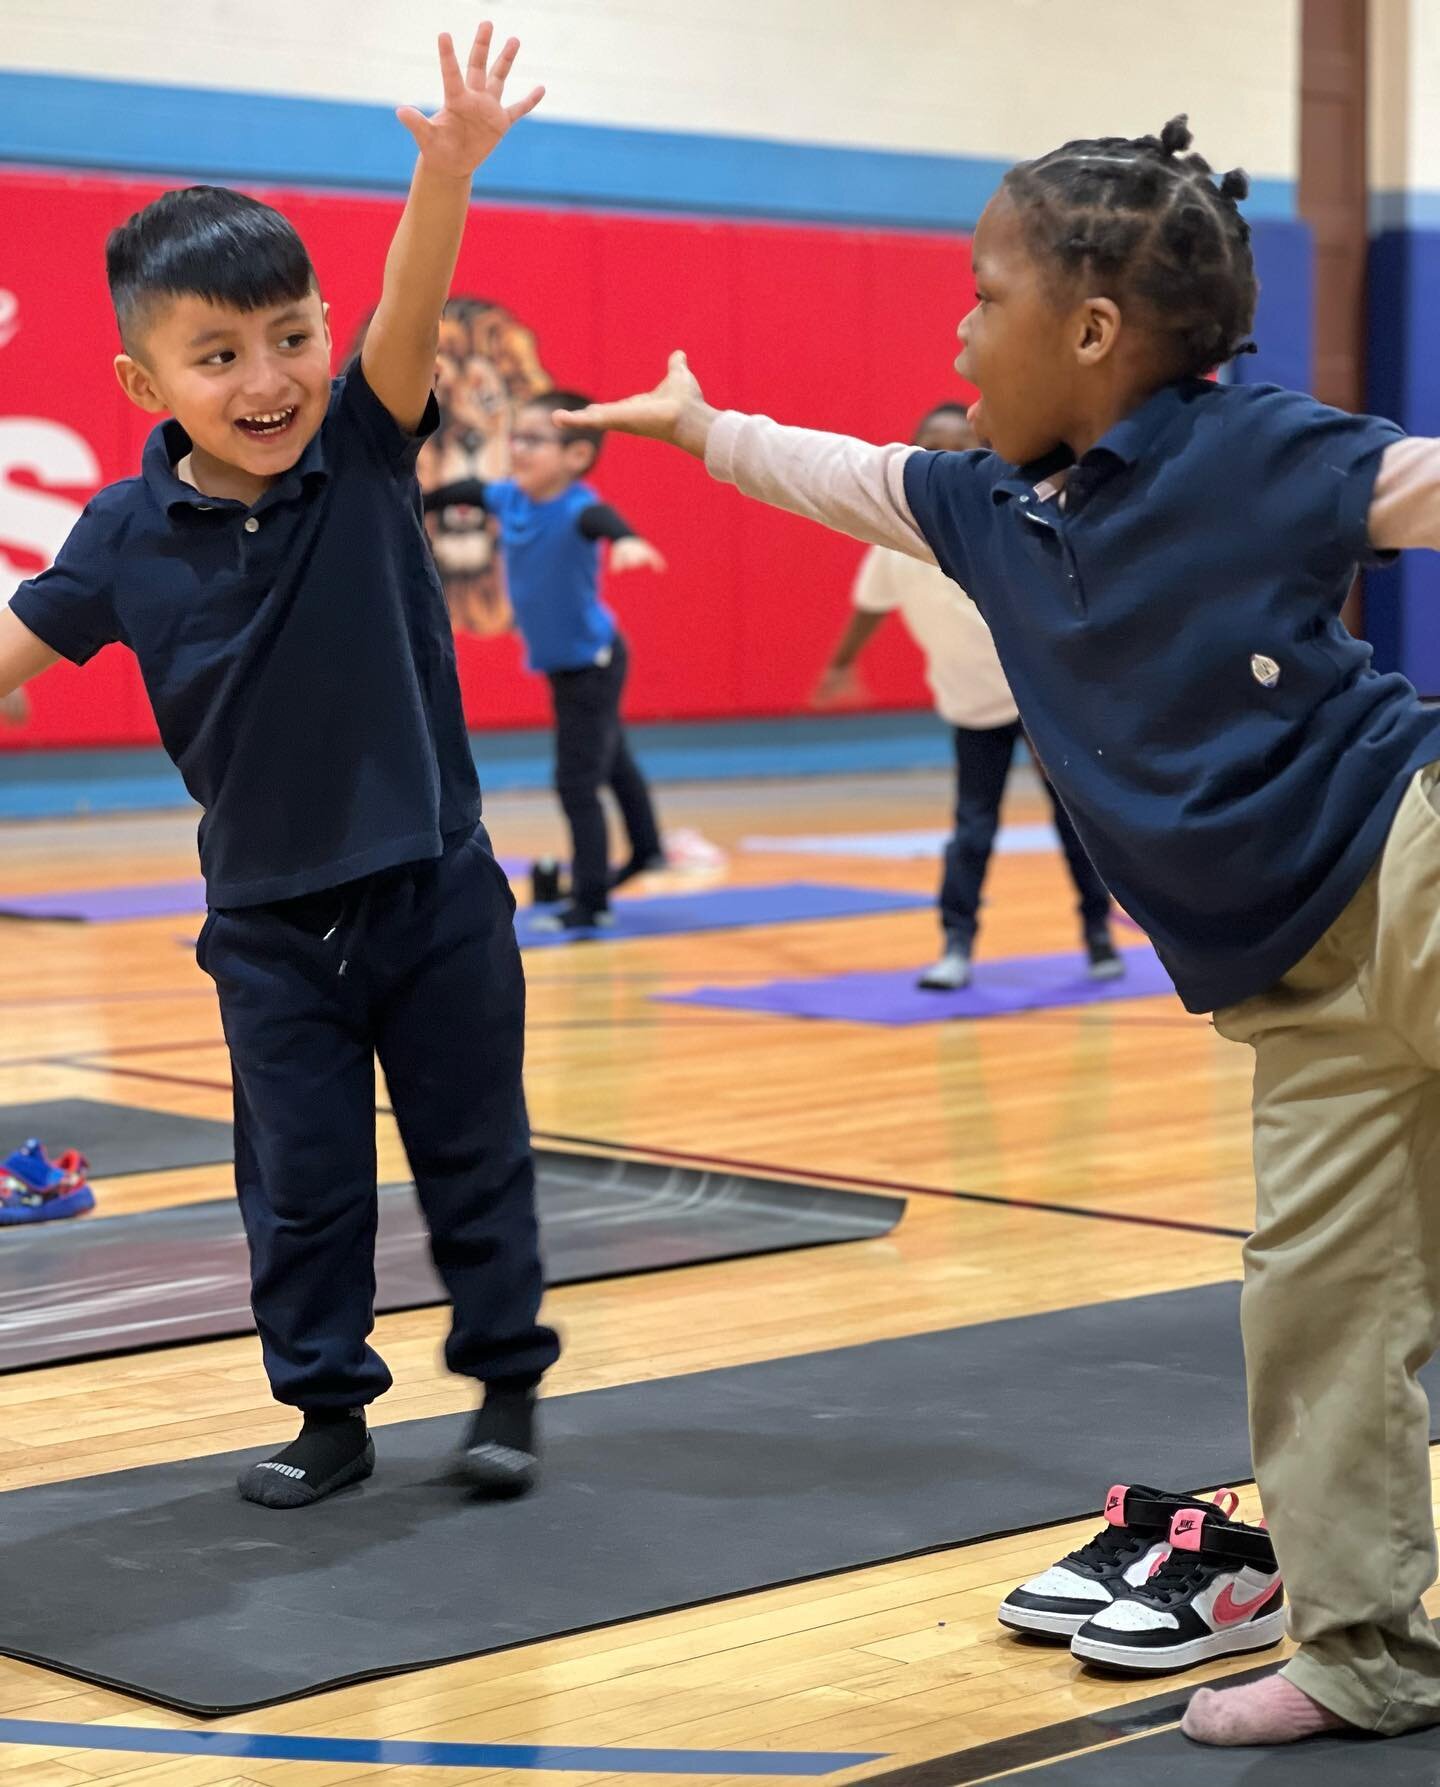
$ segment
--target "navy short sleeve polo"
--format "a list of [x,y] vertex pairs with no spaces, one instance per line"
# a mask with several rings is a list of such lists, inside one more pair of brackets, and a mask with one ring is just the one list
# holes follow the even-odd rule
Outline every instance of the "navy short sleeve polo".
[[420,445],[437,421],[433,402],[417,435],[401,431],[356,370],[334,382],[326,420],[299,460],[252,506],[205,496],[174,476],[190,442],[175,421],[158,426],[145,447],[141,475],[102,490],[80,518],[52,568],[20,586],[10,601],[16,616],[52,649],[80,664],[107,642],[124,641],[136,654],[166,748],[204,812],[200,827],[201,862],[212,906],[248,906],[317,891],[396,864],[438,856],[446,837],[475,825],[480,792],[463,717],[446,607],[422,526],[414,467]]
[[1376,859],[1409,776],[1440,755],[1440,714],[1423,707],[1404,677],[1376,673],[1368,646],[1351,638],[1338,619],[1356,564],[1374,560],[1365,526],[1381,455],[1401,434],[1391,422],[1332,410],[1294,392],[1191,381],[1163,389],[1061,474],[1063,457],[1017,469],[986,453],[912,455],[905,467],[905,491],[916,520],[943,568],[969,591],[990,624],[1009,683],[1040,758],[1107,885],[1150,934],[1191,1011],[1215,1010],[1270,987],[1312,947],[1343,909]]

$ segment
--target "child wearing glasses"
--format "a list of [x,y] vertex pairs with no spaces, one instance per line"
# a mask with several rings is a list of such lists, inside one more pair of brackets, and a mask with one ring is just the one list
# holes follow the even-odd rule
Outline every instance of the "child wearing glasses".
[[[589,398],[558,389],[519,409],[512,438],[512,476],[501,481],[461,480],[426,493],[426,510],[465,504],[483,507],[499,521],[510,599],[530,667],[546,675],[551,686],[556,734],[555,787],[572,835],[572,883],[568,904],[536,920],[536,927],[587,937],[610,924],[610,889],[665,862],[649,787],[628,746],[619,714],[629,655],[614,616],[599,597],[600,541],[610,540],[609,570],[666,569],[664,558],[585,482],[600,453],[603,430],[556,427],[555,414],[585,409]],[[629,856],[618,870],[609,869],[607,823],[599,792],[608,785],[618,805],[629,843]]]

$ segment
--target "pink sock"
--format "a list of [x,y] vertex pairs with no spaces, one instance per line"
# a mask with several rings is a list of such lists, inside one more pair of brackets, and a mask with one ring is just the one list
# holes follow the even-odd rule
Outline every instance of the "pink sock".
[[1247,1685],[1216,1691],[1202,1688],[1191,1699],[1180,1729],[1188,1738],[1203,1744],[1229,1746],[1288,1744],[1320,1733],[1350,1728],[1349,1723],[1306,1694],[1278,1673]]

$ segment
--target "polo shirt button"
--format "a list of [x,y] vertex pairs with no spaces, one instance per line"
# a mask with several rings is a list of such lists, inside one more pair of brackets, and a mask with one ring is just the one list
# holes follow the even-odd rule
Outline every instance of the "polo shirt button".
[[253,516],[246,519],[243,525],[246,532],[253,534],[259,530],[260,522]]

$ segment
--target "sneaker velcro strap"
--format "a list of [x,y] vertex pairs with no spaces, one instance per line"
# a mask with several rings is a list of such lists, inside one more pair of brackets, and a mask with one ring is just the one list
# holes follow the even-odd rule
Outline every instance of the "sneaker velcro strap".
[[1269,1573],[1276,1572],[1278,1565],[1272,1539],[1266,1530],[1234,1522],[1226,1523],[1216,1520],[1205,1520],[1201,1548],[1206,1558],[1253,1567]]
[[1168,1533],[1175,1513],[1177,1504],[1175,1499],[1158,1499],[1139,1492],[1128,1491],[1124,1501],[1124,1524],[1132,1529],[1151,1530]]

